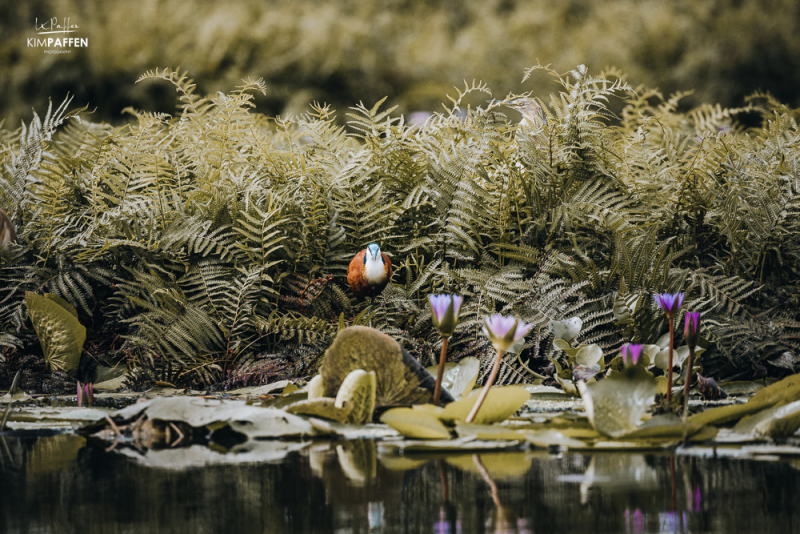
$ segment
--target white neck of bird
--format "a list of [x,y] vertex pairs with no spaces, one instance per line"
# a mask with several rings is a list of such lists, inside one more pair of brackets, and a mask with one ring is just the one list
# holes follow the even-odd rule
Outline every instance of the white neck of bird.
[[378,258],[374,259],[368,255],[365,264],[365,278],[367,283],[374,284],[383,282],[385,279],[385,271],[382,257],[378,256]]

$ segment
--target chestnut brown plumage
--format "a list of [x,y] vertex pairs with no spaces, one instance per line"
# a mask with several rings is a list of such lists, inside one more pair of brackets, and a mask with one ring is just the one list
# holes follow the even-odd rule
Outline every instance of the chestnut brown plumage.
[[377,244],[373,243],[354,256],[349,265],[347,273],[347,280],[354,295],[359,301],[367,297],[374,298],[385,288],[392,276],[392,269],[391,262],[387,256],[381,252]]

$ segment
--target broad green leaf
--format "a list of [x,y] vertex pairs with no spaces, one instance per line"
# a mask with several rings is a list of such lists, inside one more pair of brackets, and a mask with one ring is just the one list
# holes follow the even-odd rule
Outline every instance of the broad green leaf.
[[582,345],[579,349],[575,356],[576,364],[588,367],[592,367],[599,365],[600,369],[604,368],[603,355],[602,349],[597,344],[591,344],[589,345]]
[[743,417],[733,429],[733,432],[758,437],[766,437],[774,439],[784,439],[794,434],[800,427],[800,400],[783,405],[777,405],[754,414]]
[[574,348],[566,341],[557,337],[553,342],[553,347],[558,350],[563,351],[570,358],[574,358],[578,352],[580,348]]
[[[457,363],[453,362],[446,363],[442,381],[442,387],[446,390],[456,399],[471,391],[474,387],[480,372],[480,363],[478,359],[474,357],[466,357]],[[434,378],[438,373],[438,364],[427,368],[427,370]]]
[[476,439],[487,440],[513,440],[520,441],[526,439],[523,434],[507,426],[501,425],[495,425],[468,423],[458,423],[455,429],[457,434],[461,437],[467,437],[471,436]]
[[608,436],[616,438],[623,436],[635,430],[647,410],[654,401],[656,390],[656,383],[654,377],[642,367],[635,365],[593,384],[577,383],[584,401],[585,409],[590,421],[596,430]]
[[45,293],[44,296],[49,299],[55,302],[69,312],[76,318],[78,318],[78,313],[75,307],[65,299],[57,295],[50,293]]
[[368,373],[360,368],[351,372],[343,381],[335,400],[335,407],[344,409],[348,414],[345,422],[352,424],[363,424],[372,420],[376,399],[376,380],[374,370]]
[[535,446],[545,448],[552,446],[564,447],[576,449],[583,449],[588,448],[588,444],[568,436],[561,432],[556,430],[540,430],[532,431],[520,432],[528,442]]
[[[524,387],[516,386],[506,386],[504,387],[492,387],[489,391],[479,412],[473,422],[477,424],[488,424],[504,421],[516,413],[530,398],[530,394]],[[478,398],[481,390],[475,390],[466,397],[449,404],[443,408],[440,418],[446,422],[465,421]]]
[[86,329],[72,313],[54,300],[31,292],[26,292],[26,301],[30,317],[42,347],[46,364],[50,370],[58,370],[73,374],[77,371],[84,342],[86,338]]
[[347,422],[350,414],[350,410],[336,405],[336,399],[325,397],[319,397],[312,399],[302,400],[291,405],[284,409],[289,413],[299,415],[306,415],[320,417],[339,422]]
[[308,399],[313,399],[325,396],[324,395],[324,390],[322,376],[319,374],[317,374],[309,381],[306,388],[308,392]]
[[442,423],[439,419],[423,410],[415,410],[411,408],[396,408],[387,411],[382,414],[380,419],[382,423],[386,424],[399,432],[405,436],[410,438],[429,439],[446,439],[450,438],[450,432]]

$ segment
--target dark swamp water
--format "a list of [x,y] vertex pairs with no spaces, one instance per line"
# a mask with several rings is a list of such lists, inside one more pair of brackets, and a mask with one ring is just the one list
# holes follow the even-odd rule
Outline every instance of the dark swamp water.
[[111,452],[80,437],[69,434],[35,438],[7,435],[0,440],[0,531],[7,533],[283,533],[508,532],[531,533],[755,532],[800,533],[800,464],[784,461],[765,461],[633,453],[553,454],[543,451],[490,452],[477,454],[399,455],[382,449],[370,441],[294,444],[268,442],[256,451],[223,454],[201,447],[140,453],[121,447]]

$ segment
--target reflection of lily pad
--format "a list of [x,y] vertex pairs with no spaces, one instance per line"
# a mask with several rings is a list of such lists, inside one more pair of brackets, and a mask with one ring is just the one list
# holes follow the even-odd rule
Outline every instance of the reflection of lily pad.
[[446,439],[450,437],[450,432],[442,423],[439,419],[427,412],[420,410],[416,410],[409,408],[396,408],[384,412],[380,419],[384,423],[396,430],[407,437],[425,439]]
[[[457,399],[473,389],[477,380],[480,370],[480,363],[478,359],[474,357],[467,357],[456,363],[452,362],[446,363],[442,381],[442,387],[448,391],[453,397]],[[438,372],[438,365],[427,368],[427,370],[432,376],[436,376]]]
[[[522,387],[516,386],[507,386],[503,387],[491,387],[478,413],[473,422],[477,424],[488,424],[504,421],[516,413],[530,398],[530,393]],[[476,390],[466,397],[447,405],[442,411],[440,418],[446,422],[465,421],[478,398],[480,391]]]
[[[529,453],[522,451],[505,451],[479,454],[480,462],[492,479],[499,480],[524,476],[530,470],[533,458]],[[447,456],[446,463],[463,471],[480,475],[481,471],[475,463],[475,455],[471,454]]]
[[363,485],[377,476],[377,450],[374,440],[352,440],[336,446],[336,454],[342,471],[349,480],[357,485]]
[[583,398],[587,415],[595,429],[604,434],[613,437],[620,437],[635,430],[643,416],[654,400],[656,389],[656,383],[654,377],[642,367],[637,364],[594,384],[587,385],[581,382],[577,383]]

